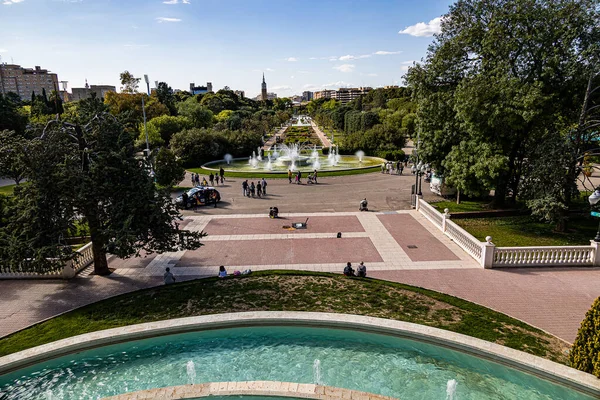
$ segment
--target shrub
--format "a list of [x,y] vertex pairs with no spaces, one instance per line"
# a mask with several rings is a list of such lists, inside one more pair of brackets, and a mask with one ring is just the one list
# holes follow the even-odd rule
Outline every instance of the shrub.
[[378,157],[383,158],[390,161],[395,160],[393,161],[404,160],[405,154],[403,150],[380,150],[375,152],[375,155]]
[[600,379],[600,296],[595,301],[583,320],[576,339],[573,345],[570,355],[570,360],[571,366],[582,371],[592,374]]

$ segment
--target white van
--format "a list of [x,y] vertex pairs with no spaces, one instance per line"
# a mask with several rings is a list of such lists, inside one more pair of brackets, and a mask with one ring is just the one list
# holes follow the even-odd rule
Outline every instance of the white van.
[[433,172],[432,173],[430,185],[430,191],[440,196],[444,197],[448,197],[455,196],[457,192],[456,188],[449,186],[444,183],[444,177],[437,175]]

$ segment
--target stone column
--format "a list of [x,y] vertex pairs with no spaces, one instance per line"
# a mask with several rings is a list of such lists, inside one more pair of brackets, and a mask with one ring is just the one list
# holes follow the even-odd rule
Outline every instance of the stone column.
[[593,254],[591,261],[593,262],[593,266],[596,267],[600,266],[600,243],[593,240],[590,240],[591,246],[594,251]]
[[482,246],[482,253],[480,262],[482,267],[486,269],[489,269],[493,268],[493,264],[494,256],[495,246],[492,242],[492,237],[487,235],[486,241]]

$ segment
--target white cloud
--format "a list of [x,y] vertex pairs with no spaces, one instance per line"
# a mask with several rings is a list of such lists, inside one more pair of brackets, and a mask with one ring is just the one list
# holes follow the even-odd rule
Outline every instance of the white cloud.
[[313,60],[315,60],[319,58],[317,57],[311,57],[308,59]]
[[355,66],[354,64],[344,64],[337,66],[333,67],[333,69],[335,69],[341,72],[342,72],[346,73],[351,72],[354,70]]
[[421,37],[430,37],[436,34],[441,32],[441,25],[442,17],[438,17],[433,19],[427,23],[423,22],[420,22],[414,25],[406,27],[404,30],[399,31],[399,34],[407,34],[412,36]]
[[368,73],[367,76],[374,77],[376,77],[379,76],[375,73]]
[[0,53],[8,52],[8,50],[4,48],[0,48]]
[[[163,1],[163,4],[174,5],[179,3],[179,0],[167,0]],[[188,0],[182,0],[181,4],[190,4],[190,1]]]
[[275,70],[271,68],[266,68],[265,71],[270,72],[274,72]]
[[178,18],[163,17],[159,17],[155,19],[160,23],[165,22],[170,22],[168,23],[175,22],[181,22],[182,20]]
[[25,0],[6,0],[2,3],[5,5],[9,5],[16,4],[23,2]]
[[374,53],[372,54],[379,55],[393,55],[402,53],[402,51],[377,51]]
[[300,70],[296,72],[302,74],[307,74],[311,72],[304,70]]
[[286,59],[285,60],[285,61],[292,62],[297,62],[298,60],[298,59],[294,57],[290,57]]
[[274,86],[269,89],[276,90],[285,91],[293,89],[289,86],[283,85],[279,86]]
[[341,61],[345,61],[359,59],[369,58],[372,56],[369,54],[365,55],[358,55],[360,56],[346,55],[341,57],[340,56],[338,60]]
[[348,83],[344,81],[338,81],[336,82],[329,83],[322,85],[322,87],[327,88],[339,88],[350,87],[357,86],[351,83]]
[[294,79],[296,77],[292,75],[292,76],[289,77],[292,79]]

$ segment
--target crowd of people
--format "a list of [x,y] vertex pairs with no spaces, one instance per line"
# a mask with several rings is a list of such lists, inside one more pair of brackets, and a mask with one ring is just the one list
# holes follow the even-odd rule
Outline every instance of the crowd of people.
[[267,195],[267,181],[263,178],[256,183],[256,186],[254,182],[248,183],[248,180],[243,181],[242,183],[243,197],[250,197],[254,198],[256,196],[260,198]]
[[[291,169],[288,169],[288,179],[290,184],[294,183],[298,184],[302,184],[302,172],[298,171],[294,174]],[[315,169],[311,175],[310,173],[307,177],[307,184],[318,184],[318,171]]]
[[223,168],[220,168],[218,175],[211,172],[208,178],[204,177],[200,181],[200,176],[196,173],[192,173],[191,177],[192,185],[195,186],[208,186],[210,181],[210,186],[220,185],[218,184],[224,185],[225,176],[225,172]]
[[405,167],[408,166],[408,162],[398,161],[394,162],[392,161],[388,161],[384,163],[382,163],[381,169],[381,173],[384,174],[393,174],[402,175]]

